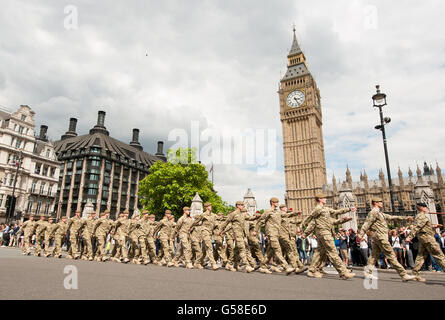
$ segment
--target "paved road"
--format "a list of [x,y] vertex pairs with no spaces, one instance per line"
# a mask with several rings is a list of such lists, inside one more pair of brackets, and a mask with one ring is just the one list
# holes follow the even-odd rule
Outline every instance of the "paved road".
[[[394,271],[379,272],[378,289],[368,290],[364,288],[362,273],[357,271],[358,277],[348,281],[340,280],[334,270],[328,268],[329,274],[322,279],[311,279],[304,275],[292,275],[278,274],[266,275],[256,272],[248,274],[243,272],[218,271],[160,267],[152,265],[121,264],[112,262],[103,263],[74,260],[22,256],[19,250],[11,248],[0,248],[0,285],[8,290],[0,290],[0,299],[193,299],[337,299],[445,299],[445,273],[426,273],[427,283],[409,282],[404,284]],[[78,269],[78,289],[64,289],[64,280],[66,276],[63,269],[70,264]]]

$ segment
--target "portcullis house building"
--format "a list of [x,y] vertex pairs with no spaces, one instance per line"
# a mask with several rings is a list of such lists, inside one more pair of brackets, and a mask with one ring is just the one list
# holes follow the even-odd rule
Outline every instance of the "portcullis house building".
[[63,215],[72,216],[77,209],[82,210],[87,202],[91,202],[94,206],[97,214],[107,209],[111,211],[112,219],[125,210],[132,212],[137,208],[141,207],[138,200],[138,182],[149,174],[150,167],[157,161],[166,161],[163,151],[163,142],[159,140],[157,153],[153,155],[143,151],[143,148],[139,142],[139,129],[133,129],[132,141],[128,144],[111,137],[105,126],[105,111],[99,111],[97,123],[87,134],[79,136],[76,131],[77,119],[71,118],[69,124],[69,130],[62,136],[60,140],[55,142],[55,148],[58,158],[61,163],[58,193],[57,218]]

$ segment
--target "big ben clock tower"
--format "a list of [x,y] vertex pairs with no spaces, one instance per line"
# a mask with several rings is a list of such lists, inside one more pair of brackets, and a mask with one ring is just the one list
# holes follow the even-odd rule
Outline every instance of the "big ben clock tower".
[[308,215],[315,205],[315,194],[322,191],[322,186],[326,184],[326,169],[322,130],[322,113],[320,101],[320,93],[315,81],[308,69],[305,56],[297,41],[294,27],[292,46],[287,57],[287,70],[280,82],[279,92],[280,108],[280,119],[282,124],[283,136],[284,160],[286,191],[286,202],[288,207],[303,211],[304,215]]

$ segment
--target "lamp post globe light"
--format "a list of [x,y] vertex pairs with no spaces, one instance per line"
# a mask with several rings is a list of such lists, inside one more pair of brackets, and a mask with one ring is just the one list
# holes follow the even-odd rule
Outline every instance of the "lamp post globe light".
[[380,86],[376,84],[376,93],[372,97],[374,107],[379,108],[380,120],[380,125],[376,125],[374,129],[381,130],[382,134],[386,164],[386,165],[390,195],[391,207],[391,211],[396,211],[394,203],[394,197],[390,169],[388,153],[387,142],[385,128],[386,124],[390,123],[391,119],[388,117],[383,117],[383,113],[382,108],[383,106],[387,105],[386,98],[386,94],[380,91]]

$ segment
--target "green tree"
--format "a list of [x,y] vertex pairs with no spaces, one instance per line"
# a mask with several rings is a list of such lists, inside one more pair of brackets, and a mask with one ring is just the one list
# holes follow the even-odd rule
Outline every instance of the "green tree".
[[196,150],[188,148],[186,149],[180,148],[174,151],[170,149],[167,152],[168,162],[159,161],[152,165],[150,169],[150,174],[140,181],[138,194],[141,203],[146,210],[160,217],[166,209],[170,209],[178,218],[182,214],[184,206],[189,206],[197,191],[204,202],[212,202],[213,212],[221,212],[228,213],[231,209],[213,189],[213,184],[209,181],[207,172],[205,166],[196,161]]

